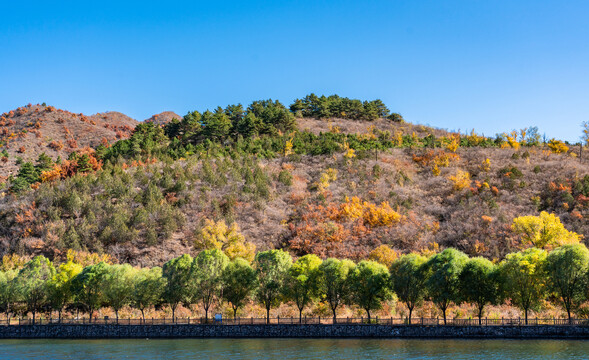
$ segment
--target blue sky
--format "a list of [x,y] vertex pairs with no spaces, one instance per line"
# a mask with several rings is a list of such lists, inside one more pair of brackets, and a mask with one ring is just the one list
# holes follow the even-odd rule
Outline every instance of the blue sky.
[[0,2],[1,23],[0,28],[0,113],[25,104],[46,102],[57,107],[88,114],[105,111],[120,111],[140,120],[165,110],[171,110],[183,115],[188,111],[272,97],[286,103],[312,92],[366,99],[381,98],[393,111],[400,112],[409,121],[455,130],[476,129],[488,136],[506,130],[534,125],[548,136],[577,141],[581,133],[580,124],[589,118],[589,0],[552,1],[531,0],[399,1],[185,1],[119,1],[7,1]]

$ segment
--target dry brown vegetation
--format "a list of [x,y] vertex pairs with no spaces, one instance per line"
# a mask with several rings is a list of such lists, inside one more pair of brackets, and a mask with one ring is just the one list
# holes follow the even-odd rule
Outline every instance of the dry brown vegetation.
[[[557,214],[567,228],[588,238],[589,198],[576,188],[588,172],[588,164],[569,153],[556,154],[543,145],[499,148],[461,147],[453,149],[448,145],[444,148],[393,148],[386,151],[340,152],[333,155],[293,155],[272,159],[252,159],[247,167],[244,159],[210,159],[205,156],[194,156],[171,163],[154,160],[122,164],[124,175],[89,174],[77,176],[55,184],[43,184],[36,190],[23,196],[5,194],[0,201],[1,240],[4,253],[59,255],[72,245],[67,239],[73,238],[81,249],[109,253],[120,261],[147,266],[158,265],[178,255],[197,251],[193,246],[205,219],[225,220],[227,224],[236,222],[247,240],[255,244],[258,250],[286,247],[294,256],[312,252],[324,257],[335,256],[359,260],[384,243],[399,253],[415,251],[427,254],[440,248],[455,247],[472,256],[480,255],[496,260],[521,247],[520,239],[513,234],[510,226],[514,218],[523,215],[537,215],[541,209]],[[121,114],[109,113],[85,116],[38,105],[24,107],[3,116],[3,136],[7,140],[9,159],[2,164],[2,175],[14,173],[17,144],[27,150],[19,156],[32,161],[43,151],[55,158],[82,147],[110,143],[118,137],[125,137],[135,122]],[[386,120],[362,121],[335,119],[323,120],[297,119],[300,129],[316,133],[330,131],[372,136],[378,131],[422,137],[432,134],[452,140],[452,134],[443,130]],[[160,193],[156,201],[167,210],[155,208],[144,198],[154,184]],[[78,194],[79,208],[73,208],[62,195],[74,191]],[[120,233],[112,233],[112,223],[126,225]],[[165,112],[151,119],[157,121],[176,114]],[[42,141],[32,134],[30,129],[40,132]],[[149,232],[150,224],[156,224],[157,233]],[[24,133],[24,138],[15,140],[15,133]]]
[[174,119],[181,120],[182,118],[183,117],[171,111],[165,111],[154,115],[148,119],[145,120],[145,122],[152,122],[157,125],[164,125],[168,123]]

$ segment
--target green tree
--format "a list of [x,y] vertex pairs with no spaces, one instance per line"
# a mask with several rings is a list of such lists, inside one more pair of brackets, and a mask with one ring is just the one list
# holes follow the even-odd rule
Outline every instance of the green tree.
[[459,275],[468,259],[467,255],[455,249],[449,248],[431,257],[427,262],[428,276],[426,284],[428,295],[434,303],[441,311],[443,315],[444,323],[446,325],[446,312],[451,303],[459,302]]
[[103,281],[103,291],[105,303],[109,305],[115,312],[117,324],[119,319],[119,312],[122,307],[131,304],[133,292],[133,280],[135,273],[135,269],[128,264],[116,265],[110,265]]
[[20,167],[16,177],[12,183],[11,191],[17,193],[21,192],[30,188],[30,185],[38,181],[39,181],[39,174],[37,170],[31,162],[24,162]]
[[52,264],[48,259],[42,256],[37,256],[27,263],[19,272],[15,280],[15,286],[18,298],[26,304],[27,310],[31,312],[33,317],[33,323],[35,325],[36,313],[47,302],[47,283],[55,275],[55,269]]
[[205,311],[205,323],[208,319],[208,312],[211,305],[218,299],[220,299],[223,287],[223,272],[229,262],[229,258],[219,249],[201,251],[195,258],[193,262],[192,274],[194,287],[194,291],[193,298],[200,300]]
[[73,289],[77,300],[83,304],[88,308],[90,322],[94,311],[104,304],[104,281],[109,271],[109,265],[103,261],[98,264],[87,266],[78,274],[72,279],[72,289]]
[[239,308],[245,305],[245,304],[251,296],[257,285],[256,272],[247,261],[241,258],[236,258],[228,264],[223,273],[223,298],[231,304],[234,318],[236,318],[237,312]]
[[143,268],[137,271],[133,279],[133,286],[131,304],[134,308],[139,309],[141,313],[143,321],[145,321],[145,309],[151,306],[158,304],[162,297],[166,283],[166,279],[162,277],[162,269],[159,267],[155,267],[151,268]]
[[320,295],[326,299],[333,313],[333,322],[337,322],[336,312],[338,307],[342,304],[346,302],[350,292],[349,287],[350,284],[348,278],[356,265],[350,260],[341,260],[333,258],[328,258],[319,265],[318,270],[318,291]]
[[374,261],[365,261],[360,262],[349,275],[351,302],[361,307],[366,311],[369,323],[371,320],[371,310],[376,310],[381,309],[384,302],[389,300],[393,297],[389,287],[389,271],[385,266]]
[[224,110],[219,107],[214,113],[207,111],[202,114],[202,119],[201,119],[203,126],[202,134],[206,139],[210,139],[215,141],[219,141],[225,139],[229,134],[232,125],[229,117],[225,114]]
[[245,116],[245,111],[242,105],[240,104],[236,104],[238,105],[228,105],[224,110],[225,113],[230,120],[232,124],[232,130],[235,131],[237,127],[237,125]]
[[18,270],[9,270],[5,271],[0,271],[0,310],[4,312],[9,323],[10,319],[10,314],[12,311],[13,304],[18,300],[14,281],[18,273]]
[[302,322],[302,313],[305,307],[312,302],[317,299],[318,291],[317,287],[318,269],[322,262],[318,256],[313,254],[308,254],[298,259],[290,268],[286,279],[285,288],[285,293],[287,298],[294,301],[299,311],[299,322]]
[[561,246],[548,254],[545,265],[549,280],[548,282],[549,288],[559,296],[570,320],[572,319],[571,313],[586,299],[587,275],[589,267],[589,250],[582,244],[575,244]]
[[426,290],[425,283],[427,279],[424,267],[428,259],[418,254],[408,254],[402,256],[392,263],[390,270],[392,289],[400,300],[406,304],[409,312],[408,323],[411,324],[411,319],[412,313],[415,307],[421,304],[426,294]]
[[38,156],[35,166],[37,173],[37,174],[41,174],[41,172],[51,170],[53,167],[54,163],[52,159],[44,152]]
[[373,106],[377,109],[377,111],[378,117],[383,118],[389,116],[390,112],[390,111],[382,101],[383,100],[377,99],[372,101]]
[[288,253],[282,250],[267,250],[269,251],[258,252],[255,257],[254,262],[258,284],[258,287],[255,295],[257,300],[265,307],[268,324],[270,321],[270,309],[280,304],[284,290],[284,283],[289,270],[292,265],[292,258]]
[[364,110],[363,113],[363,118],[364,120],[368,120],[370,121],[378,119],[379,115],[379,110],[373,102],[365,101],[363,103]]
[[391,113],[387,118],[392,121],[394,122],[403,123],[404,121],[404,119],[402,115],[398,113]]
[[293,114],[282,104],[278,101],[273,101],[271,99],[267,100],[254,101],[247,109],[248,114],[252,114],[262,122],[263,126],[258,131],[270,134],[275,134],[279,131],[286,132],[296,129],[296,122]]
[[171,307],[173,320],[175,321],[175,313],[177,306],[181,303],[186,303],[190,302],[190,291],[189,287],[191,283],[191,273],[193,261],[192,256],[185,254],[177,258],[170,260],[163,265],[162,272],[162,276],[166,279],[166,283],[163,294],[163,299]]
[[505,259],[501,262],[499,267],[500,281],[500,288],[502,292],[502,296],[510,298],[513,304],[523,310],[526,325],[528,321],[528,314],[529,310],[537,307],[546,296],[546,281],[545,264],[547,255],[546,251],[536,248],[529,248],[524,251],[515,253],[508,254]]
[[498,297],[498,290],[497,273],[495,265],[490,261],[481,257],[476,257],[468,260],[459,276],[460,284],[460,293],[463,300],[476,305],[478,310],[479,326],[481,324],[484,307],[489,303],[493,303],[497,301]]
[[53,310],[58,311],[58,317],[61,322],[63,309],[74,299],[74,291],[72,283],[73,278],[83,270],[82,266],[70,260],[64,263],[60,264],[55,275],[49,280],[47,286],[48,290],[49,302]]
[[261,119],[257,118],[253,113],[247,113],[246,116],[239,120],[235,127],[235,132],[242,135],[245,138],[249,138],[254,136],[258,134],[263,127],[263,123],[262,123]]

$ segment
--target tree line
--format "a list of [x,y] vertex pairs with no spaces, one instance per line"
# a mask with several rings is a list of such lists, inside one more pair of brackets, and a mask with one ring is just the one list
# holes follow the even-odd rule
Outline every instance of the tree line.
[[286,301],[296,305],[301,319],[304,310],[321,300],[328,304],[336,322],[337,310],[343,305],[354,305],[364,310],[369,322],[374,311],[381,309],[386,302],[396,299],[407,306],[409,324],[413,311],[425,300],[433,301],[446,323],[447,310],[451,304],[469,303],[476,306],[479,323],[488,304],[500,304],[508,300],[522,311],[527,322],[529,310],[536,310],[546,299],[560,304],[571,319],[574,313],[587,298],[589,291],[589,250],[582,244],[562,245],[550,252],[535,247],[507,255],[505,259],[496,264],[482,257],[470,258],[460,251],[450,248],[428,257],[413,253],[400,256],[388,267],[375,261],[365,260],[355,263],[349,260],[331,258],[324,260],[310,253],[295,260],[284,250],[259,251],[251,263],[241,258],[231,259],[219,249],[201,251],[194,259],[188,253],[169,261],[161,268],[134,268],[127,264],[110,265],[104,262],[84,267],[71,259],[55,267],[45,256],[37,256],[20,268],[0,272],[0,307],[7,316],[31,314],[34,323],[37,312],[57,312],[60,319],[65,308],[86,311],[90,316],[101,307],[111,307],[117,316],[123,307],[129,306],[140,311],[144,320],[144,310],[153,307],[169,306],[174,320],[177,306],[200,304],[208,320],[209,311],[214,304],[225,301],[232,307],[234,315],[251,300],[264,307],[268,320],[271,310]]

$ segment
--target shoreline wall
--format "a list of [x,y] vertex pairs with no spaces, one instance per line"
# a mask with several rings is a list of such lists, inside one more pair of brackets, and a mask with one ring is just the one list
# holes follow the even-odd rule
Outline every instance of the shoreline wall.
[[317,324],[307,325],[290,324],[270,325],[106,325],[102,324],[82,325],[55,324],[53,325],[22,325],[0,326],[0,339],[103,339],[126,338],[428,338],[529,339],[589,339],[589,326],[482,326],[442,326],[348,325],[321,325]]

